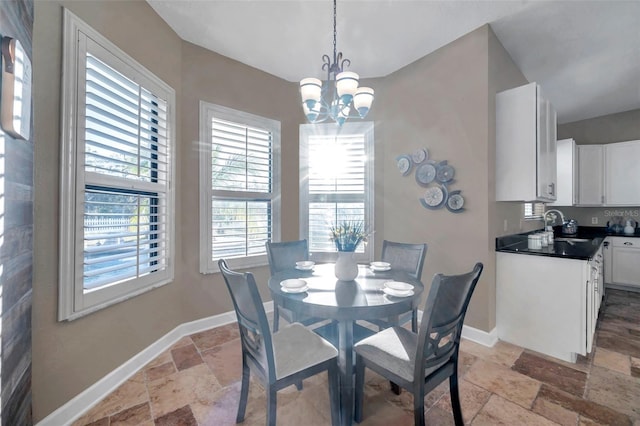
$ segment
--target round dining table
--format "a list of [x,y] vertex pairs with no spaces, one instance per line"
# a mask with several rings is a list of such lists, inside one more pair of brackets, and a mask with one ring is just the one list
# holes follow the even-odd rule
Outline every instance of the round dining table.
[[[352,281],[338,281],[334,273],[334,264],[316,264],[312,270],[304,270],[292,269],[279,272],[270,277],[268,284],[274,303],[281,307],[302,315],[332,320],[326,325],[313,330],[330,341],[337,347],[339,354],[338,362],[340,374],[340,416],[342,425],[351,425],[353,421],[354,390],[353,365],[354,360],[353,349],[354,343],[363,338],[376,332],[376,328],[362,326],[355,323],[359,320],[377,322],[383,321],[393,323],[401,315],[418,307],[424,288],[422,283],[405,272],[391,270],[385,271],[375,271],[366,265],[359,265],[358,277]],[[413,292],[402,297],[390,296],[385,290],[385,282],[398,281],[413,285]],[[306,281],[308,289],[299,293],[289,293],[280,286],[282,281],[295,278]]]

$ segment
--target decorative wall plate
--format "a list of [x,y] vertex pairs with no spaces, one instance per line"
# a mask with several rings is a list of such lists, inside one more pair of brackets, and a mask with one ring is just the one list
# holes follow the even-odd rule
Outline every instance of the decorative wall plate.
[[428,152],[426,149],[422,148],[417,150],[413,153],[411,157],[414,163],[417,164],[421,163],[426,160],[428,159]]
[[434,164],[428,162],[417,166],[415,174],[415,178],[417,183],[423,186],[426,186],[434,180],[436,176],[436,168]]
[[397,157],[396,158],[397,166],[402,175],[405,176],[411,173],[412,162],[411,158],[407,155],[402,155]]
[[451,192],[446,202],[446,206],[448,210],[454,213],[458,213],[464,210],[463,207],[464,203],[464,199],[460,193],[461,191],[457,190]]
[[451,166],[445,163],[440,165],[437,168],[437,172],[436,177],[438,181],[443,183],[447,183],[452,181],[455,174],[455,169]]
[[446,186],[440,185],[436,185],[428,188],[425,192],[424,197],[420,199],[421,204],[426,208],[431,209],[439,209],[444,204],[448,197],[448,192]]
[[448,160],[438,161],[429,158],[429,152],[427,148],[419,148],[412,153],[402,154],[396,157],[396,165],[403,176],[408,176],[414,169],[416,183],[420,186],[425,188],[424,196],[419,198],[419,201],[423,207],[432,210],[436,210],[445,207],[449,211],[453,213],[459,213],[465,210],[464,207],[465,201],[460,190],[449,191],[449,187],[455,183],[455,168],[448,164]]

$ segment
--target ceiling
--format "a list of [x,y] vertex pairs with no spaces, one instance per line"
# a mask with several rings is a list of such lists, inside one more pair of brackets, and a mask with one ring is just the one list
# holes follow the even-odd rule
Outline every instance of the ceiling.
[[[640,108],[640,0],[566,0],[560,1],[518,0],[340,0],[337,5],[337,49],[352,61],[349,69],[365,77],[386,76],[488,22],[527,80],[538,82],[558,112],[558,123],[564,123]],[[312,76],[323,79],[322,56],[333,52],[333,6],[330,0],[146,0],[182,39],[290,81]]]

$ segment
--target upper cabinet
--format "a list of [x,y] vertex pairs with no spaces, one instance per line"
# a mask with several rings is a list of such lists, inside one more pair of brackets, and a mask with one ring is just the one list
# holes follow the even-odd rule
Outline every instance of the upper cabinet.
[[556,200],[556,112],[552,105],[545,99],[539,85],[534,82],[529,84],[498,93],[496,97],[496,201],[535,201],[550,202]]
[[578,194],[577,189],[577,162],[578,160],[576,143],[573,139],[564,139],[558,141],[556,146],[557,160],[557,186],[556,201],[547,205],[560,206],[571,206],[577,203]]
[[577,206],[640,206],[640,140],[600,145],[578,145],[578,184],[579,190]]
[[609,205],[628,206],[640,206],[640,140],[624,142],[605,145],[605,191],[606,203]]
[[578,145],[578,205],[585,206],[595,206],[605,204],[604,189],[604,145]]

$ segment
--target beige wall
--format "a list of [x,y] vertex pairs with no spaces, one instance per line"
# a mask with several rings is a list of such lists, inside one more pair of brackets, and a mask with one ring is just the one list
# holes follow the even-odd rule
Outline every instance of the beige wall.
[[[198,271],[199,252],[198,181],[198,107],[201,100],[281,121],[281,126],[282,240],[297,239],[299,234],[298,205],[299,201],[298,126],[304,118],[299,102],[299,94],[296,84],[285,81],[184,41],[182,48],[182,85],[181,116],[183,127],[180,151],[182,158],[178,184],[178,193],[182,194],[183,219],[178,221],[178,230],[183,239],[178,261],[182,270],[176,277],[176,282],[183,290],[182,296],[185,309],[191,320],[231,311],[233,307],[220,274],[201,275]],[[268,277],[268,267],[252,269],[260,286],[263,300],[271,300],[266,284]]]
[[[203,100],[279,120],[282,124],[282,239],[298,238],[299,171],[298,166],[298,125],[302,120],[296,83],[290,83],[180,40],[145,2],[36,2],[34,37],[35,184],[36,188],[33,341],[34,420],[41,419],[181,323],[230,311],[232,307],[220,276],[198,274],[198,102]],[[173,283],[72,322],[56,322],[58,282],[59,114],[61,57],[62,4],[176,89],[178,105],[177,131],[176,277]],[[469,270],[477,260],[487,265],[467,318],[467,324],[487,332],[495,328],[495,258],[493,250],[495,236],[502,233],[503,219],[509,222],[509,233],[522,230],[520,203],[494,203],[494,93],[526,82],[487,25],[391,75],[371,82],[378,96],[369,119],[376,122],[376,242],[386,239],[429,243],[423,278],[428,284],[435,272],[453,273]],[[402,177],[395,167],[395,156],[426,146],[432,158],[447,161],[456,168],[456,181],[450,188],[463,190],[466,212],[456,215],[445,210],[425,210],[418,201],[425,191],[415,183],[414,177]],[[253,269],[259,283],[267,282],[267,267]],[[152,53],[159,44],[164,47],[161,55]],[[261,290],[264,300],[270,299],[264,285]]]
[[[145,2],[50,2],[36,2],[34,40],[35,183],[36,187],[33,341],[33,366],[34,418],[38,421],[180,324],[200,318],[231,311],[232,307],[220,276],[216,274],[204,276],[198,273],[198,111],[200,99],[279,120],[282,124],[282,197],[283,239],[293,239],[298,237],[298,124],[303,118],[298,102],[296,85],[184,42],[167,26]],[[174,88],[177,100],[177,120],[176,265],[174,282],[160,288],[71,322],[57,322],[58,266],[58,220],[60,141],[59,116],[63,6],[70,10]],[[254,269],[258,282],[266,282],[267,268]],[[262,292],[265,299],[270,299],[265,285]],[[161,54],[156,53],[158,46],[162,46]]]
[[[63,4],[174,88],[180,98],[181,40],[152,10],[146,2],[82,2],[36,1],[35,13],[33,61],[34,66],[35,212],[33,307],[33,420],[38,421],[189,317],[182,306],[171,302],[181,299],[181,288],[172,284],[72,322],[57,323],[58,273],[58,257],[60,130],[60,115],[62,23]],[[158,46],[163,46],[164,53],[160,55],[154,53]],[[178,248],[182,242],[178,236]]]
[[[376,110],[380,118],[376,124],[376,144],[382,147],[384,168],[383,187],[383,218],[385,239],[410,242],[428,242],[428,248],[422,280],[429,286],[433,274],[440,272],[450,274],[470,270],[475,262],[491,263],[487,231],[489,195],[488,143],[487,40],[488,27],[483,27],[390,75],[377,88]],[[418,202],[426,190],[416,184],[414,172],[404,177],[397,171],[395,159],[398,155],[411,153],[420,148],[427,148],[431,159],[438,161],[447,160],[456,170],[455,181],[450,190],[460,189],[465,199],[465,213],[454,214],[445,209],[427,210]],[[494,280],[491,274],[484,274],[473,298],[466,322],[485,331],[490,329],[494,315],[487,310]]]
[[589,144],[600,144],[617,142],[640,139],[640,109],[629,111],[568,123],[558,125],[558,131],[557,135],[558,139],[573,138],[578,145]]

